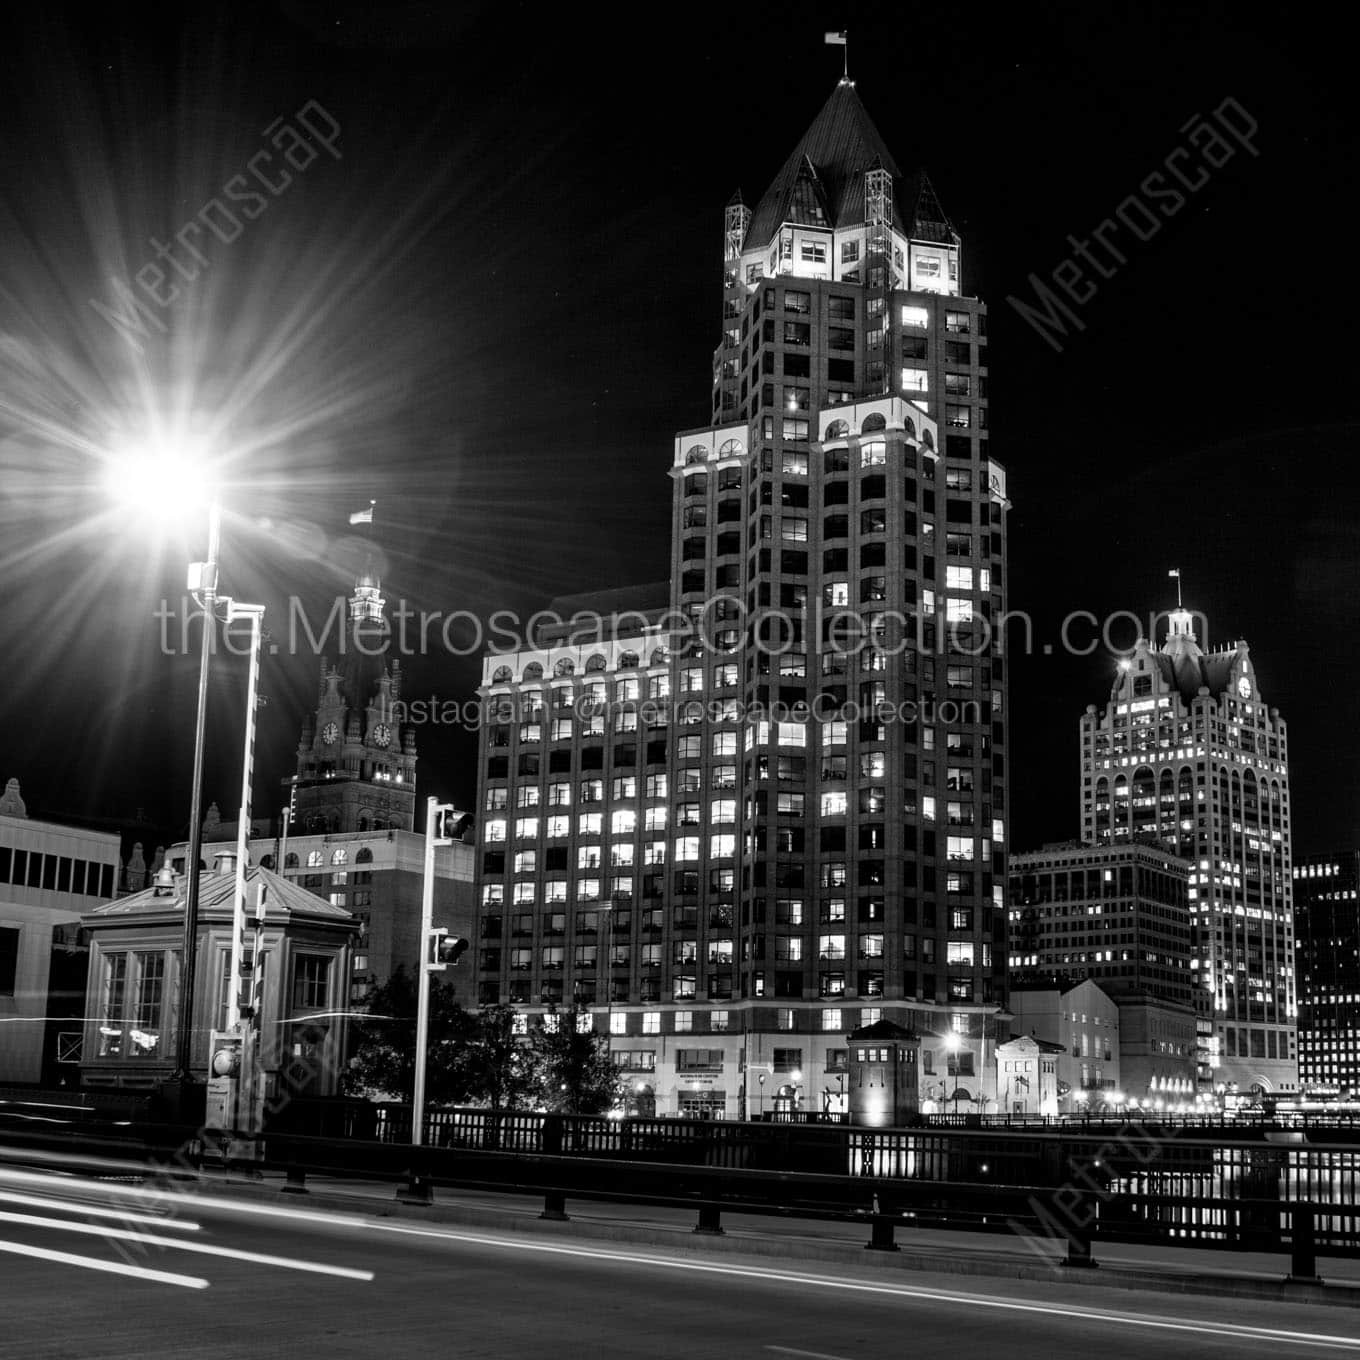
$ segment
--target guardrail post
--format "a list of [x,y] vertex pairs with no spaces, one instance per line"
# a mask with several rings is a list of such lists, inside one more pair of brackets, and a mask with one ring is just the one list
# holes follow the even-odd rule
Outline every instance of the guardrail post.
[[1291,1269],[1286,1281],[1302,1283],[1321,1284],[1316,1265],[1316,1225],[1313,1205],[1293,1205],[1291,1209]]
[[297,1194],[308,1194],[305,1183],[305,1169],[290,1165],[287,1171],[285,1184],[282,1188],[284,1193]]
[[694,1233],[712,1235],[723,1235],[725,1230],[721,1227],[721,1207],[715,1203],[704,1203],[699,1206],[698,1221],[693,1231]]
[[569,1216],[565,1211],[565,1193],[560,1190],[545,1190],[544,1208],[539,1218],[544,1220],[557,1221],[569,1221]]
[[412,1170],[406,1183],[398,1189],[396,1196],[398,1202],[407,1204],[427,1206],[433,1204],[433,1189],[428,1177],[419,1171]]
[[1096,1268],[1097,1264],[1092,1257],[1091,1232],[1089,1225],[1072,1223],[1067,1230],[1067,1254],[1063,1264],[1068,1267],[1087,1268]]

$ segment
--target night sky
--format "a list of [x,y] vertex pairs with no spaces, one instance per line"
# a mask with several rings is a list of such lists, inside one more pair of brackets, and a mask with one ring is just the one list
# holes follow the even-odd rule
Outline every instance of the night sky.
[[[304,636],[289,656],[289,613],[321,622],[365,554],[346,516],[376,498],[375,539],[388,600],[431,612],[533,611],[558,594],[657,580],[668,572],[671,437],[708,421],[711,351],[719,333],[721,209],[738,186],[753,204],[834,86],[841,62],[822,32],[847,26],[856,87],[903,169],[924,165],[964,241],[964,290],[990,303],[991,450],[1011,479],[1010,608],[1032,614],[1037,654],[1011,656],[1013,848],[1078,832],[1078,716],[1108,694],[1111,653],[1044,655],[1069,611],[1148,613],[1174,602],[1173,566],[1217,644],[1247,638],[1264,693],[1289,722],[1296,852],[1358,843],[1360,528],[1354,369],[1356,133],[1348,42],[1305,10],[1208,6],[878,7],[573,12],[545,20],[541,6],[287,5],[59,7],[11,24],[0,60],[0,642],[5,660],[0,779],[19,777],[32,815],[127,822],[138,815],[166,837],[186,834],[196,653],[164,657],[153,612],[164,597],[181,608],[184,561],[203,554],[202,516],[185,515],[170,535],[108,498],[109,452],[156,422],[216,449],[225,486],[224,587],[265,604],[280,654],[267,660],[255,813],[275,814],[319,668]],[[1260,129],[1143,242],[1121,231],[1121,256],[1054,349],[1007,303],[1073,256],[1069,233],[1085,239],[1228,98]],[[96,310],[215,196],[309,108],[341,129],[228,243],[208,236],[137,348]],[[205,800],[235,812],[243,666],[222,661],[214,685]],[[472,804],[476,739],[452,726],[419,731],[421,791]],[[480,664],[435,650],[407,661],[407,698],[471,699]]]

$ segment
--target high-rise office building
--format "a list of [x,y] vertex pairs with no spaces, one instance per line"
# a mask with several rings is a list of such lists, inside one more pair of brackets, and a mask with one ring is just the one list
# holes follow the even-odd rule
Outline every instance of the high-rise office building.
[[1119,665],[1105,709],[1088,708],[1081,721],[1083,840],[1095,844],[1155,840],[1190,863],[1191,977],[1199,1027],[1200,1083],[1240,1095],[1293,1093],[1298,1089],[1291,864],[1291,820],[1285,722],[1264,700],[1246,642],[1206,653],[1196,642],[1193,614],[1180,607],[1169,615],[1169,634],[1160,650],[1144,638]]
[[1140,843],[1106,845],[1058,844],[1010,857],[1010,985],[1040,985],[1056,977],[1095,980],[1110,995],[1146,994],[1187,1006],[1192,998],[1188,864],[1159,846]]
[[520,652],[485,659],[480,764],[480,997],[533,1007],[576,999],[598,1007],[643,1108],[741,1117],[779,1104],[831,1109],[843,1106],[846,1032],[887,1017],[923,1032],[926,1056],[956,1035],[955,1071],[990,1073],[997,1036],[1005,1037],[1006,678],[989,627],[1005,610],[1006,473],[988,454],[986,308],[962,292],[963,247],[924,173],[901,173],[850,82],[841,80],[754,209],[734,198],[722,217],[722,335],[713,360],[712,424],[676,436],[670,462],[673,550],[669,600],[582,610],[577,625],[539,631]]
[[1331,1098],[1355,1098],[1360,1095],[1360,852],[1352,850],[1333,854],[1303,857],[1294,863],[1293,876],[1296,964],[1298,977],[1298,1050],[1300,1083],[1305,1093]]

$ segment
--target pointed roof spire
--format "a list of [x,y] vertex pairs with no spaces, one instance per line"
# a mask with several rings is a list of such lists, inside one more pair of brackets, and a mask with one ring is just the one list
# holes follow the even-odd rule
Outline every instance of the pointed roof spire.
[[758,204],[748,235],[748,243],[764,245],[785,221],[807,221],[791,211],[810,181],[819,184],[829,217],[827,225],[834,226],[864,220],[863,172],[879,164],[895,178],[902,176],[888,148],[861,102],[852,82],[841,79]]

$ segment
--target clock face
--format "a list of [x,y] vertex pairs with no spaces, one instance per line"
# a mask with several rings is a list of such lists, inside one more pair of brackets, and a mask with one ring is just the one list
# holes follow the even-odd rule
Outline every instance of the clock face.
[[385,748],[390,744],[392,737],[391,728],[386,724],[380,723],[374,728],[373,735],[373,740],[374,744],[381,748]]
[[1249,699],[1251,696],[1251,685],[1250,680],[1245,676],[1241,676],[1238,681],[1237,687],[1239,695],[1242,699]]
[[323,742],[328,745],[334,744],[338,738],[339,732],[337,724],[329,721],[323,729],[322,736]]

